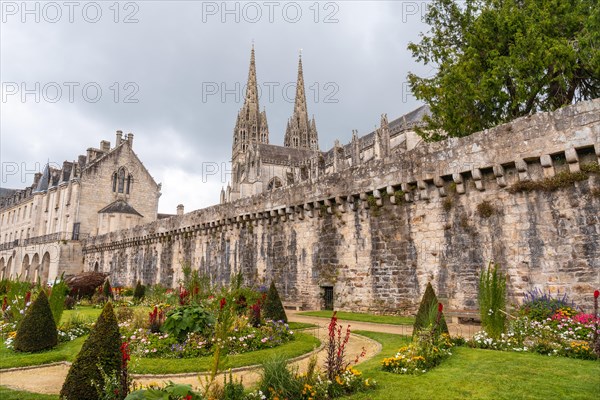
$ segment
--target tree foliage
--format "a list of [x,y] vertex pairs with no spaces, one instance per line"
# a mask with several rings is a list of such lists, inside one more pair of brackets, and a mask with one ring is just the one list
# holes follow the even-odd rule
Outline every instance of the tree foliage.
[[41,290],[36,299],[32,304],[19,324],[14,343],[15,350],[26,352],[35,352],[51,348],[57,345],[58,339],[57,328],[45,291]]
[[70,368],[60,394],[61,399],[70,400],[79,400],[83,399],[94,400],[99,398],[93,383],[102,384],[103,378],[100,367],[105,374],[109,375],[121,376],[121,337],[116,317],[111,303],[109,301],[104,308],[88,338],[84,343],[81,350]]
[[411,72],[408,77],[411,90],[417,99],[425,101],[430,106],[431,116],[426,117],[428,128],[419,130],[419,134],[427,140],[440,140],[446,136],[460,137],[539,111],[551,111],[577,101],[600,97],[600,8],[597,0],[468,0],[458,2],[453,0],[432,0],[424,20],[432,28],[425,34],[421,34],[421,43],[410,43],[408,47],[417,61],[437,67],[437,72],[431,77],[419,77]]

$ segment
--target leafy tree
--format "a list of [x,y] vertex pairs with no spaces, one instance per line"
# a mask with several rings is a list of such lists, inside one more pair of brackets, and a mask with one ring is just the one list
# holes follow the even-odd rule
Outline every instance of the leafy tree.
[[265,300],[263,308],[265,318],[270,319],[274,321],[283,321],[287,323],[287,317],[282,303],[276,287],[273,281],[272,281]]
[[432,0],[424,20],[431,28],[427,34],[422,34],[420,43],[410,43],[408,47],[417,61],[437,67],[437,72],[431,77],[419,77],[411,72],[407,77],[415,98],[427,102],[432,115],[426,118],[428,128],[419,130],[419,134],[427,140],[440,140],[446,136],[460,137],[539,111],[550,111],[580,100],[592,99],[600,96],[600,8],[597,0],[450,0]]
[[58,341],[58,335],[56,326],[45,291],[41,290],[36,299],[27,311],[20,323],[15,337],[14,346],[15,350],[26,352],[35,352],[51,348],[57,345]]
[[[434,323],[438,308],[438,300],[434,290],[430,282],[429,282],[423,295],[415,320],[413,328],[413,336],[423,329]],[[442,314],[439,324],[440,333],[449,333],[445,318]]]
[[88,338],[84,343],[81,350],[70,368],[60,394],[61,399],[70,400],[78,400],[82,399],[93,400],[99,399],[97,391],[93,383],[102,384],[103,378],[100,368],[107,376],[121,376],[121,338],[117,320],[111,303],[109,301],[104,307]]

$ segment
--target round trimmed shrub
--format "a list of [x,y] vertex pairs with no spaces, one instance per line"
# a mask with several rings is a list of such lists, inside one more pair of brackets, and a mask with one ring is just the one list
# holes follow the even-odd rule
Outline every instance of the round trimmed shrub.
[[266,319],[270,319],[274,321],[283,321],[287,323],[287,317],[282,303],[276,287],[273,281],[272,281],[265,300],[264,307],[263,305],[264,316]]
[[15,350],[25,352],[35,352],[51,348],[57,345],[58,339],[57,328],[45,291],[41,290],[36,299],[27,311],[20,323],[15,337],[14,346]]
[[113,308],[112,303],[108,302],[104,308],[88,338],[84,343],[69,371],[60,393],[60,398],[67,400],[95,400],[99,399],[98,393],[92,382],[102,385],[103,379],[99,367],[109,376],[115,374],[118,378],[121,373],[121,354],[120,350],[121,340],[118,324]]

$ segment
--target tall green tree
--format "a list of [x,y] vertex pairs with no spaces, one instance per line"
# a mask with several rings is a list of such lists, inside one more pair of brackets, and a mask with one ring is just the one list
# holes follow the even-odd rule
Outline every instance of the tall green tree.
[[420,77],[412,73],[407,76],[415,98],[427,102],[432,115],[426,118],[427,128],[418,131],[425,140],[442,140],[445,136],[460,137],[539,111],[551,111],[577,101],[600,97],[600,6],[597,0],[432,0],[423,21],[432,28],[421,36],[420,43],[410,43],[408,47],[417,61],[437,68],[436,73],[430,77]]

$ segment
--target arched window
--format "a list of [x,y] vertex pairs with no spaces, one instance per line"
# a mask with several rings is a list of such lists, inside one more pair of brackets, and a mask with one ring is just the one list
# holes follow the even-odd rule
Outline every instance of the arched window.
[[129,194],[130,192],[131,186],[133,179],[131,175],[128,175],[127,179],[126,190],[126,194]]
[[267,186],[267,190],[271,191],[282,186],[282,182],[281,181],[278,177],[274,177],[268,184]]
[[124,192],[125,180],[125,172],[124,168],[120,168],[118,172],[118,193],[122,193]]
[[298,137],[294,137],[293,140],[293,147],[299,147],[299,139]]
[[117,173],[115,172],[112,177],[112,191],[115,192],[116,192],[117,188]]

